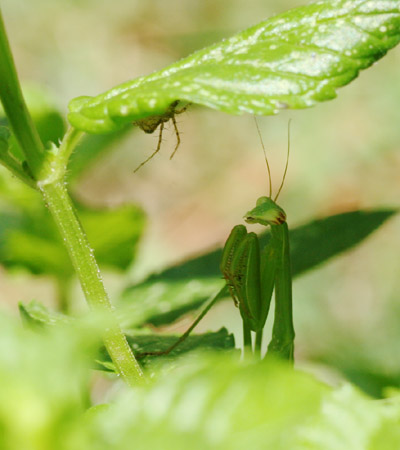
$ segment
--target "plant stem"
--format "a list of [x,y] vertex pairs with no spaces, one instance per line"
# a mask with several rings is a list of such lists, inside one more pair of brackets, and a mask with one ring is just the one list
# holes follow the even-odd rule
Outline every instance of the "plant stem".
[[120,375],[129,385],[134,386],[144,379],[143,374],[115,318],[112,305],[105,290],[97,263],[77,217],[69,196],[62,181],[39,186],[48,207],[52,214],[67,248],[73,265],[75,269],[87,301],[92,310],[103,313],[111,320],[103,336],[104,343]]
[[22,165],[9,153],[7,148],[8,151],[0,152],[0,164],[9,170],[14,176],[18,178],[29,186],[35,189],[37,188],[35,180],[28,175],[23,169]]
[[3,163],[14,172],[21,170],[20,178],[39,189],[54,219],[63,239],[80,282],[87,301],[92,310],[105,314],[108,320],[107,327],[103,335],[104,343],[119,374],[129,385],[133,386],[144,380],[142,371],[133,354],[116,320],[111,303],[105,290],[98,267],[84,232],[80,224],[66,189],[64,181],[66,168],[70,154],[83,133],[72,128],[68,131],[59,149],[54,145],[45,151],[31,117],[25,104],[0,11],[0,98],[9,122],[16,138],[24,154],[29,171],[33,178],[33,183],[27,179],[23,170],[10,159],[6,159]]
[[71,154],[75,148],[81,138],[83,137],[84,133],[72,127],[70,127],[64,136],[59,148],[59,151],[57,156],[57,160],[59,165],[61,169],[65,172],[65,167],[66,169]]
[[1,12],[0,10],[0,98],[4,108],[7,117],[15,136],[23,152],[29,167],[35,177],[39,175],[43,166],[44,158],[43,159],[44,150],[40,138],[25,104],[8,41]]

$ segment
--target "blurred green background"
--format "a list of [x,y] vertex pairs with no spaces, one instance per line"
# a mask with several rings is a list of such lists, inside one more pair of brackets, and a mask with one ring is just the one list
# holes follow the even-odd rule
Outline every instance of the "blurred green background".
[[[127,276],[134,281],[152,271],[224,242],[231,229],[267,188],[266,167],[252,116],[234,117],[203,108],[192,107],[184,114],[177,116],[182,143],[174,159],[168,160],[176,143],[172,126],[165,133],[161,152],[135,175],[132,170],[156,148],[157,135],[147,135],[135,128],[116,143],[114,150],[98,160],[73,189],[76,197],[95,207],[135,203],[141,205],[148,215],[148,227],[135,265]],[[59,109],[66,112],[69,99],[81,95],[95,95],[119,83],[156,70],[202,47],[235,33],[272,15],[306,3],[302,1],[232,0],[113,0],[2,0],[3,13],[21,79],[44,86],[53,96]],[[400,196],[400,48],[396,48],[339,93],[339,98],[308,110],[288,111],[259,120],[270,161],[275,189],[279,186],[285,162],[288,120],[292,119],[292,147],[288,177],[279,201],[288,214],[289,227],[320,217],[360,208],[397,207]],[[297,354],[300,361],[329,362],[371,391],[379,384],[398,384],[400,370],[398,343],[400,339],[400,264],[398,256],[400,245],[400,218],[394,218],[356,249],[297,280],[294,285],[295,321],[297,336]],[[53,284],[46,278],[34,278],[20,272],[9,275],[2,270],[0,300],[16,310],[16,302],[36,298],[51,305],[54,292]],[[227,325],[233,331],[240,327],[239,313],[229,302],[218,306],[200,326],[199,331]],[[121,279],[109,273],[105,282],[112,294],[121,288]],[[174,328],[177,332],[189,323],[189,319]]]

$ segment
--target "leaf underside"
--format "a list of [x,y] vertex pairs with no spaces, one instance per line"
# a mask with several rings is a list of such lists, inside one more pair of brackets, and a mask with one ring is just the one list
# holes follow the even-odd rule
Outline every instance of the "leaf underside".
[[108,133],[119,129],[130,122],[147,117],[164,114],[172,103],[177,100],[196,103],[229,113],[238,114],[247,113],[261,115],[277,114],[279,110],[291,108],[298,109],[312,106],[316,103],[334,98],[337,88],[345,85],[358,76],[360,70],[367,68],[380,58],[400,41],[400,0],[324,0],[291,10],[271,18],[228,39],[199,51],[155,73],[122,84],[96,97],[78,97],[70,102],[68,119],[73,126],[89,133]]

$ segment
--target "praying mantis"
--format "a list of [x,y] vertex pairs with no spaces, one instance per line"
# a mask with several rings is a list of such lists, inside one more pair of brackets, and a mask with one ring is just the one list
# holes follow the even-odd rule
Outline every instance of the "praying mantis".
[[265,248],[261,250],[257,235],[253,232],[249,233],[244,225],[238,225],[234,227],[227,240],[223,252],[220,268],[226,281],[231,296],[238,307],[243,321],[243,340],[245,354],[252,350],[252,330],[255,334],[254,352],[261,357],[261,347],[264,327],[269,311],[273,291],[275,288],[275,314],[271,341],[269,345],[267,354],[272,354],[286,360],[293,361],[294,349],[294,332],[292,308],[292,284],[288,227],[284,210],[276,203],[284,183],[287,171],[290,146],[290,122],[288,130],[288,152],[286,165],[281,185],[274,199],[272,199],[272,183],[269,165],[259,128],[256,121],[257,129],[261,140],[269,177],[269,196],[263,196],[258,199],[255,207],[246,213],[244,217],[245,222],[249,224],[259,224],[270,227],[270,239]]
[[263,196],[258,199],[255,207],[246,213],[244,217],[245,222],[249,224],[259,224],[270,227],[270,240],[262,250],[257,235],[253,232],[248,233],[245,225],[238,225],[233,228],[224,246],[220,266],[226,285],[215,296],[211,297],[203,311],[177,342],[165,351],[144,353],[136,356],[157,355],[164,355],[169,353],[179,345],[191,332],[214,304],[226,295],[228,290],[240,312],[243,323],[243,342],[245,355],[253,352],[252,332],[255,332],[254,354],[261,359],[261,348],[264,328],[269,311],[273,292],[275,289],[275,314],[272,333],[272,338],[268,346],[267,356],[271,354],[285,360],[293,362],[294,358],[294,333],[292,306],[292,283],[288,227],[284,210],[276,203],[283,186],[287,172],[290,148],[290,121],[288,129],[288,148],[286,164],[281,184],[274,199],[272,199],[272,183],[270,169],[260,131],[256,120],[256,125],[263,149],[269,177],[269,196]]

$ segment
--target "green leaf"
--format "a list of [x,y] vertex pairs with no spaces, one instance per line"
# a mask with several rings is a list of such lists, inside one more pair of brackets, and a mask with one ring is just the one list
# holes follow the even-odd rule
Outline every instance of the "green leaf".
[[165,114],[173,102],[177,100],[196,103],[229,113],[237,114],[246,113],[265,115],[277,113],[281,109],[311,107],[317,102],[333,99],[336,95],[336,89],[347,84],[358,76],[359,71],[370,66],[400,41],[400,0],[325,0],[291,10],[252,27],[224,41],[206,48],[158,72],[120,85],[96,97],[79,97],[70,102],[68,119],[73,126],[89,133],[106,133],[114,131],[133,121]]
[[[233,334],[229,334],[225,328],[221,328],[218,332],[211,332],[200,334],[194,334],[190,335],[172,351],[164,355],[146,355],[143,353],[154,352],[164,352],[177,342],[181,335],[162,335],[158,334],[138,335],[128,335],[127,338],[129,345],[136,356],[139,359],[142,366],[150,366],[161,361],[163,363],[167,362],[169,363],[182,355],[195,350],[231,350],[235,348],[235,342]],[[46,328],[50,326],[71,324],[76,320],[66,315],[52,311],[37,301],[32,301],[27,304],[19,303],[19,310],[21,318],[24,324],[34,329],[39,329]],[[96,362],[101,370],[115,371],[111,359],[103,346]]]
[[375,450],[380,447],[370,446],[373,441],[382,443],[381,435],[377,440],[376,434],[382,426],[390,423],[392,429],[397,427],[392,419],[399,418],[399,404],[396,409],[382,403],[372,400],[350,384],[345,384],[340,388],[333,391],[325,397],[319,414],[303,427],[299,434],[299,440],[305,444],[303,448],[326,450],[335,449],[365,449],[370,448]]
[[51,222],[43,223],[43,227],[41,230],[30,228],[27,221],[23,224],[21,229],[12,228],[6,231],[4,238],[4,244],[3,251],[0,255],[0,261],[7,267],[22,267],[34,274],[46,274],[53,275],[62,279],[67,279],[72,275],[73,269],[67,253],[55,231]]
[[[235,348],[235,342],[233,334],[229,334],[225,328],[221,328],[218,332],[212,332],[190,335],[172,351],[165,355],[143,355],[143,353],[152,352],[160,352],[165,351],[174,344],[175,344],[180,337],[179,335],[162,335],[156,334],[127,336],[128,343],[143,367],[151,367],[155,364],[168,362],[169,364],[178,357],[195,350],[212,350],[216,351],[221,350],[231,350]],[[102,354],[98,361],[101,364],[110,371],[108,364],[112,361],[104,348]]]
[[22,327],[14,317],[8,317],[3,313],[0,318],[0,448],[6,450],[28,450],[48,449],[71,450],[75,448],[90,449],[90,438],[83,428],[83,418],[87,408],[88,388],[90,384],[90,364],[93,360],[100,342],[100,331],[87,323],[74,326],[49,327],[38,333]]
[[71,324],[73,319],[63,314],[52,311],[50,313],[49,309],[39,302],[34,300],[25,305],[21,301],[18,306],[21,318],[24,324],[29,327],[38,328],[45,328],[49,326],[64,324]]
[[[195,258],[151,276],[143,282],[129,287],[122,294],[120,307],[126,326],[132,325],[136,326],[140,323],[150,323],[158,326],[175,320],[183,314],[198,307],[206,301],[208,297],[216,293],[224,284],[219,268],[222,253],[222,249],[218,249]],[[394,210],[376,210],[374,211],[357,211],[335,215],[314,221],[290,231],[290,239],[292,270],[293,277],[298,276],[346,250],[350,249],[362,241],[371,233],[398,211]],[[270,237],[269,231],[260,235],[260,245],[264,247]]]
[[158,276],[153,276],[141,283],[127,288],[122,294],[118,310],[118,314],[121,322],[127,328],[136,327],[144,323],[150,323],[155,326],[171,323],[183,315],[203,305],[207,298],[220,290],[225,283],[216,271],[208,278],[199,277],[195,271],[191,279],[190,275],[179,280],[164,278],[163,273]]
[[89,391],[92,384],[90,367],[97,354],[102,328],[99,324],[76,320],[73,325],[48,327],[39,333],[21,327],[14,318],[0,315],[0,448],[10,450],[33,449],[84,450],[123,450],[132,448],[132,443],[140,443],[137,448],[170,450],[238,450],[247,449],[300,450],[394,450],[399,448],[400,399],[399,392],[392,392],[392,396],[382,401],[372,400],[347,383],[337,390],[327,386],[310,375],[273,361],[258,363],[246,360],[241,362],[234,352],[204,352],[200,354],[193,353],[179,359],[179,364],[163,365],[159,372],[154,371],[145,385],[132,388],[121,385],[114,392],[99,393],[97,399],[104,402],[104,396],[110,401],[109,405],[99,405],[88,410]]
[[181,360],[180,365],[166,375],[159,376],[146,388],[121,393],[115,404],[92,418],[99,442],[112,442],[116,448],[127,448],[136,439],[143,448],[182,449],[206,450],[211,449],[231,450],[254,449],[293,450],[358,450],[391,448],[383,446],[389,442],[397,444],[399,434],[397,430],[400,416],[400,402],[397,396],[390,402],[377,402],[366,396],[347,383],[338,389],[332,389],[309,375],[272,362],[257,364],[245,361],[240,363],[236,358],[221,354],[213,355],[207,354]]
[[340,253],[353,247],[361,242],[370,234],[384,223],[388,219],[398,212],[398,210],[390,209],[366,211],[360,210],[332,216],[311,222],[303,226],[293,229],[290,233],[290,240],[292,260],[292,272],[295,277],[309,270]]
[[[100,413],[93,419],[97,430],[96,437],[100,442],[109,442],[112,437],[115,448],[128,448],[134,438],[142,448],[183,449],[203,450],[214,449],[266,449],[283,450],[294,449],[299,428],[318,413],[323,396],[330,390],[309,376],[275,364],[240,363],[237,358],[222,354],[206,355],[185,359],[165,376],[159,377],[146,389],[136,389],[131,392],[124,391],[113,407]],[[118,427],[118,433],[113,432]]]
[[[35,274],[49,274],[62,279],[68,278],[74,273],[66,250],[53,221],[48,211],[37,193],[21,185],[15,186],[5,181],[3,186],[0,179],[0,197],[4,196],[6,202],[16,201],[17,209],[5,208],[4,212],[0,213],[0,262],[7,267],[23,267]],[[145,225],[145,216],[141,208],[133,205],[128,205],[112,209],[94,209],[77,203],[78,214],[100,265],[118,270],[125,270],[134,259],[139,239],[143,232]]]
[[125,270],[132,263],[139,240],[144,230],[146,222],[144,213],[142,209],[133,205],[127,205],[112,209],[93,209],[80,206],[78,209],[80,219],[88,237],[90,243],[94,248],[96,258],[99,264],[103,266],[120,270]]
[[392,408],[391,417],[388,417],[381,425],[379,429],[373,437],[369,445],[368,450],[390,450],[400,448],[400,397],[397,392],[397,397],[388,399],[386,406],[387,409]]

